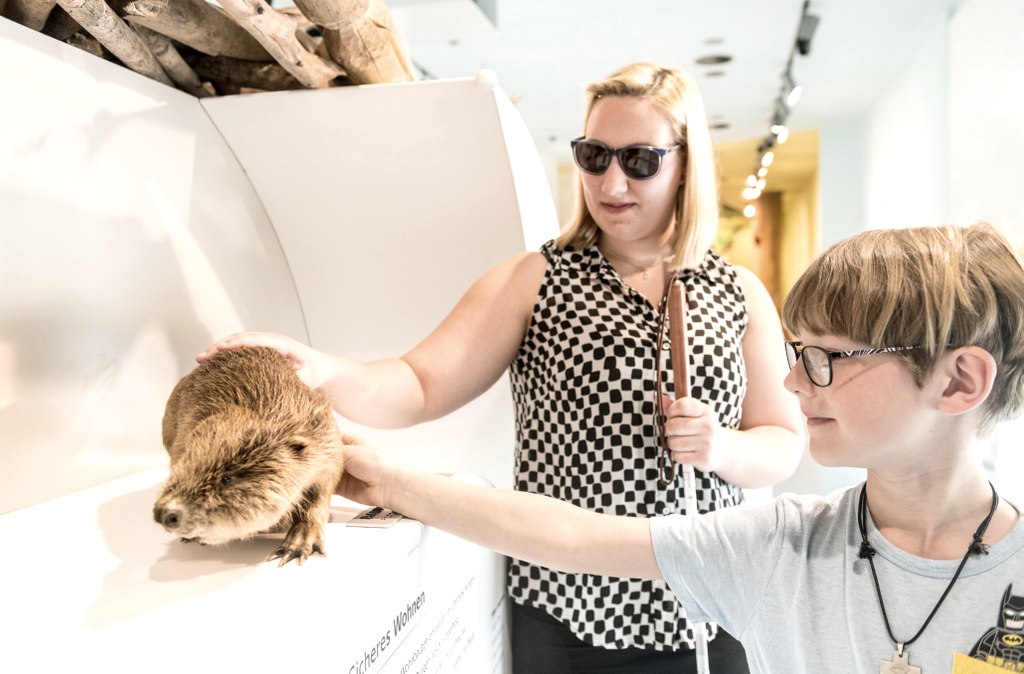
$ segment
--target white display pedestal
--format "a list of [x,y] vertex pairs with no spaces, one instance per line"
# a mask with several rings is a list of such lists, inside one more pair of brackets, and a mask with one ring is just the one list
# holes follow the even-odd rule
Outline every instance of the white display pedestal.
[[146,471],[0,517],[0,535],[7,549],[0,562],[0,633],[3,643],[0,668],[8,672],[201,673],[302,671],[353,674],[425,672],[503,672],[506,650],[503,558],[415,521],[403,520],[387,529],[354,528],[344,524],[363,507],[336,497],[326,532],[327,558],[312,557],[302,566],[264,561],[282,537],[268,536],[218,547],[181,543],[152,521],[151,509],[165,472]]
[[[242,330],[279,331],[323,349],[369,360],[402,354],[431,332],[476,278],[501,261],[558,234],[555,210],[535,147],[513,105],[487,72],[457,80],[272,93],[199,100],[0,17],[0,63],[0,91],[0,299],[0,537],[0,672],[318,672],[493,672],[507,669],[503,558],[406,520],[385,531],[345,527],[357,507],[339,502],[327,532],[328,558],[280,568],[263,560],[278,543],[265,539],[217,548],[180,544],[152,521],[151,510],[168,461],[159,439],[164,404],[177,381],[195,366],[194,355],[225,335]],[[442,419],[398,431],[341,427],[430,470],[478,474],[500,486],[510,486],[514,428],[510,388],[504,377],[476,400]]]

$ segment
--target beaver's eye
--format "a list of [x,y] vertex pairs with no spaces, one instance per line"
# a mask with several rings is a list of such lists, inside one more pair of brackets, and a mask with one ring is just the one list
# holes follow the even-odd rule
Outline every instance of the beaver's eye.
[[221,478],[220,483],[223,485],[227,485],[231,484],[234,480],[233,476],[229,475],[226,475]]

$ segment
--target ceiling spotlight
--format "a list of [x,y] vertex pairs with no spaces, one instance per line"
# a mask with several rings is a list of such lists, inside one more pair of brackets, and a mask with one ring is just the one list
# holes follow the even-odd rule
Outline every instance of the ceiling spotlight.
[[775,135],[777,144],[782,145],[788,140],[789,132],[788,127],[782,124],[773,124],[770,128],[771,133]]
[[754,187],[757,183],[757,177],[753,174],[747,176],[745,183],[748,187]]
[[742,212],[745,217],[750,218],[754,217],[756,213],[756,209],[753,204],[748,203],[744,207]]
[[[805,56],[809,54],[812,39],[820,19],[817,15],[804,13],[800,22],[796,39],[796,47],[801,56]],[[806,3],[805,5],[805,13],[806,11]]]
[[757,177],[759,178],[763,178],[767,175],[768,171],[767,167],[761,166],[757,171]]
[[696,63],[700,65],[720,65],[731,62],[733,56],[726,54],[711,54],[696,59]]
[[762,154],[761,161],[761,166],[765,168],[770,167],[774,160],[774,152],[770,150]]
[[787,69],[783,76],[784,87],[783,90],[783,96],[787,111],[798,103],[802,94],[802,86],[795,81],[790,71]]
[[798,103],[802,95],[802,85],[794,84],[794,86],[788,90],[788,93],[786,99],[787,104],[791,107]]

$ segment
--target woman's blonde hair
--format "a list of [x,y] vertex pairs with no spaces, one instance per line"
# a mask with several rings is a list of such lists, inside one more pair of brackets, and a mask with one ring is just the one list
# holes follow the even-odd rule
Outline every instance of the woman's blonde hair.
[[921,346],[899,354],[920,387],[940,356],[952,348],[971,345],[981,347],[992,355],[997,365],[997,375],[984,411],[981,432],[988,432],[1000,421],[1020,415],[1024,399],[1024,269],[1020,255],[1001,233],[985,222],[967,227],[950,226],[867,231],[835,244],[813,262],[789,292],[783,307],[783,318],[789,330],[841,336],[876,347]]
[[[719,217],[717,174],[712,143],[700,94],[694,81],[682,71],[642,61],[619,69],[603,80],[588,86],[584,129],[596,102],[602,98],[615,96],[640,98],[649,101],[661,110],[672,123],[675,140],[686,162],[683,182],[677,190],[675,214],[676,227],[670,245],[672,256],[668,263],[671,268],[693,267],[699,262],[715,238]],[[556,242],[560,248],[584,249],[595,244],[599,236],[599,230],[583,199],[582,182],[577,187],[576,214]]]

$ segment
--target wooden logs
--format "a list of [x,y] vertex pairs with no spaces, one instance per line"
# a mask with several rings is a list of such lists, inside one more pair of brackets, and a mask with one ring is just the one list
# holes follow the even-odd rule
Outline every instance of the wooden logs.
[[259,61],[269,61],[274,60],[258,41],[223,11],[203,0],[136,0],[125,5],[125,19],[134,25],[143,26],[199,51],[212,56],[224,55],[232,58]]
[[415,72],[398,35],[394,28],[390,12],[382,0],[295,0],[295,4],[310,21],[321,27],[328,52],[333,59],[342,65],[354,83],[400,82],[416,80]]
[[415,70],[396,31],[385,0],[295,0],[296,5],[276,10],[264,0],[37,0],[0,0],[0,15],[100,57],[119,62],[143,75],[198,96],[256,91],[409,81],[416,80]]
[[184,60],[169,38],[164,35],[151,30],[143,26],[135,26],[134,29],[144,41],[170,79],[180,88],[198,97],[207,97],[215,93],[212,87],[205,87],[195,72]]
[[58,0],[58,4],[76,21],[122,62],[128,67],[150,78],[172,86],[174,85],[142,40],[103,0]]
[[11,20],[37,31],[41,31],[51,11],[56,4],[56,0],[8,0],[4,3],[0,0],[2,14]]
[[331,81],[345,73],[337,63],[328,61],[305,50],[295,36],[295,22],[277,12],[262,0],[220,0],[220,4],[228,15],[260,42],[260,43],[275,60],[305,86],[311,88],[324,88],[330,85]]
[[303,85],[276,62],[259,62],[227,57],[214,57],[184,47],[179,50],[183,58],[204,82],[212,82],[218,94],[235,94],[250,91],[268,91],[302,89]]

